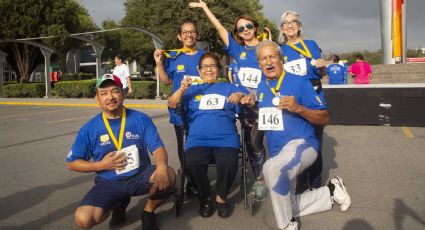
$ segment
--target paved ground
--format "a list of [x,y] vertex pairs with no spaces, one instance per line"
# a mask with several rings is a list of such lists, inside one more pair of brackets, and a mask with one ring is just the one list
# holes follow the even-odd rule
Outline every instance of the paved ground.
[[[99,111],[93,100],[87,99],[0,99],[0,229],[77,229],[73,222],[73,213],[80,199],[92,185],[93,175],[77,173],[67,170],[64,159],[79,127]],[[330,211],[301,218],[301,229],[360,229],[364,230],[377,229],[425,229],[425,128],[410,127],[368,126],[329,126],[325,128],[324,147],[325,168],[323,174],[324,181],[335,175],[343,176],[352,198],[352,206],[347,213],[340,212],[337,205]],[[252,218],[245,208],[236,185],[231,200],[235,206],[234,214],[228,219],[221,219],[215,214],[212,218],[205,219],[197,216],[197,200],[188,200],[180,217],[175,218],[173,214],[172,203],[167,203],[158,211],[161,230],[212,229],[277,229],[269,200],[265,201]],[[165,143],[170,156],[170,163],[174,168],[178,168],[174,132],[169,123],[164,101],[144,101],[128,100],[127,105],[151,115]],[[120,229],[140,229],[139,213],[146,198],[133,198],[128,210],[128,222]],[[109,229],[106,221],[94,229]]]

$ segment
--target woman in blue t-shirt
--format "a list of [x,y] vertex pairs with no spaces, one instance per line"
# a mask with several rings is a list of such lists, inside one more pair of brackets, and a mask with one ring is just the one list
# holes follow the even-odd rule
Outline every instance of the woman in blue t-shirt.
[[217,77],[220,69],[218,56],[212,53],[207,53],[201,56],[198,69],[203,82],[199,84],[193,84],[192,79],[188,77],[183,80],[180,87],[168,100],[168,107],[175,108],[182,102],[188,109],[188,120],[189,134],[185,145],[186,157],[186,163],[190,176],[197,187],[200,204],[199,212],[202,217],[210,217],[213,213],[211,195],[210,183],[207,172],[209,163],[213,161],[217,166],[217,194],[215,200],[219,216],[224,218],[230,216],[231,210],[227,200],[227,196],[238,169],[237,164],[240,145],[239,137],[235,123],[235,109],[240,100],[244,95],[240,89],[229,83],[216,83]]
[[[278,41],[281,46],[282,52],[284,56],[284,70],[287,72],[298,75],[307,77],[311,82],[319,97],[323,98],[322,86],[320,80],[326,73],[326,63],[322,57],[322,53],[317,43],[313,40],[304,40],[301,33],[302,25],[299,14],[293,11],[286,11],[282,14],[281,19],[280,32]],[[318,152],[318,156],[314,164],[309,169],[305,171],[309,175],[305,174],[301,175],[299,185],[306,185],[298,191],[301,192],[309,186],[311,188],[319,188],[321,185],[322,159],[321,149],[323,136],[323,126],[318,125],[314,126],[316,135],[320,142],[320,146]]]
[[[210,10],[205,2],[201,0],[198,2],[192,2],[188,5],[193,8],[202,8],[205,13],[218,32],[220,37],[224,43],[226,52],[236,61],[238,68],[238,75],[233,84],[241,88],[247,94],[253,94],[256,98],[258,84],[264,79],[255,54],[255,49],[259,42],[257,36],[259,25],[251,16],[240,16],[235,19],[233,31],[233,36],[220,22]],[[266,196],[267,189],[262,178],[262,167],[266,158],[265,153],[265,149],[263,145],[263,132],[259,132],[256,124],[257,116],[256,112],[242,106],[239,112],[243,130],[244,140],[246,140],[246,146],[250,161],[256,180],[250,193],[254,195],[258,199],[262,199]],[[267,33],[267,39],[271,39],[271,33],[266,27]]]

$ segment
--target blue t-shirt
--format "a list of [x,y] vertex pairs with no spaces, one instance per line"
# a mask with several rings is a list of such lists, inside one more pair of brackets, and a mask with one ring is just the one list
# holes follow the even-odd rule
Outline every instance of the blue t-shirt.
[[[312,59],[318,59],[322,58],[322,55],[319,47],[315,41],[311,40],[303,40],[306,46],[310,52],[312,56],[312,58],[309,58],[306,57],[288,45],[287,44],[281,45],[282,52],[284,57],[285,67],[285,71],[290,73],[297,74],[299,69],[296,66],[291,70],[287,68],[290,66],[290,62],[298,60],[304,58],[306,59],[306,68],[307,72],[305,76],[306,76],[310,79],[318,79],[322,78],[320,77],[318,69],[310,63]],[[295,46],[302,50],[304,50],[303,45],[299,42],[295,44]],[[302,73],[298,75],[302,75],[306,73]]]
[[[304,139],[317,151],[319,146],[319,142],[314,133],[314,129],[311,123],[298,114],[290,112],[287,110],[282,110],[283,123],[284,131],[271,131],[269,130],[265,131],[269,153],[271,157],[277,155],[283,147],[290,141],[296,139]],[[319,97],[308,79],[289,73],[285,73],[279,92],[281,96],[295,96],[297,103],[310,109],[321,110],[326,109],[326,104],[324,100]],[[272,107],[278,107],[272,104],[272,99],[275,97],[270,88],[271,87],[276,87],[278,79],[269,81],[270,87],[266,83],[266,81],[260,83],[258,90],[259,98],[259,108]]]
[[[228,35],[229,42],[229,46],[225,46],[225,50],[233,57],[239,67],[238,72],[238,77],[236,78],[235,85],[242,88],[244,93],[248,94],[249,93],[257,91],[257,86],[264,78],[261,72],[257,59],[255,51],[256,46],[243,46],[237,43],[232,36],[230,32]],[[256,87],[249,87],[254,86]]]
[[[203,50],[199,50],[195,55],[189,55],[184,53],[180,53],[176,58],[165,59],[165,69],[170,79],[173,83],[173,87],[172,91],[173,93],[179,89],[182,81],[186,75],[199,77],[199,73],[198,69],[199,61],[200,57],[205,53]],[[170,123],[177,125],[183,125],[183,121],[181,115],[178,115],[174,109],[169,109],[170,119]],[[170,54],[173,58],[176,54],[176,52],[171,52]]]
[[239,68],[235,60],[232,60],[232,61],[229,66],[229,71],[231,72],[232,82],[234,82],[235,84],[237,77],[238,79],[238,74]]
[[345,77],[347,73],[345,67],[337,63],[331,63],[327,68],[327,74],[329,77],[329,84],[345,84]]
[[[97,176],[104,179],[114,181],[123,180],[142,171],[151,164],[148,152],[152,153],[157,149],[164,146],[155,126],[150,118],[144,113],[130,109],[126,109],[126,122],[123,142],[122,147],[123,148],[133,145],[137,146],[139,154],[140,167],[125,173],[117,175],[115,170],[108,170],[97,172]],[[101,161],[106,154],[117,150],[107,130],[102,118],[102,112],[93,118],[80,129],[68,155],[66,159],[67,162],[72,162],[78,159],[89,161],[97,162]],[[118,142],[120,128],[122,118],[116,119],[108,119],[111,128]]]
[[[225,147],[240,148],[240,141],[235,122],[235,110],[237,105],[227,102],[228,97],[233,93],[242,91],[241,89],[229,83],[214,83],[212,84],[206,84],[192,85],[184,95],[182,101],[188,108],[189,120],[188,118],[189,128],[189,134],[185,146],[185,150],[194,147],[204,146],[205,147]],[[207,98],[207,95],[211,95],[216,94],[224,96],[226,100],[222,109],[200,109],[200,104],[203,97]]]

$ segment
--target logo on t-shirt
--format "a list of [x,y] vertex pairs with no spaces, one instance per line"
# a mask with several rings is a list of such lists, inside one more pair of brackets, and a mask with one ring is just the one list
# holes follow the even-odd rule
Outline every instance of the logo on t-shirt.
[[262,92],[259,96],[259,97],[258,101],[261,102],[263,101],[263,94]]
[[202,97],[202,95],[196,95],[195,97],[195,101],[200,101]]
[[105,145],[110,144],[110,140],[109,142],[110,139],[108,134],[104,134],[100,136],[100,143],[101,141],[100,145],[102,146]]
[[183,66],[185,65],[181,64],[177,66],[177,72],[184,72],[185,67]]
[[139,134],[134,134],[130,132],[127,132],[125,133],[126,139],[140,139],[140,138]]
[[286,56],[284,56],[284,61],[285,63],[288,59],[288,57]]
[[240,59],[246,59],[246,52],[242,52],[240,55]]

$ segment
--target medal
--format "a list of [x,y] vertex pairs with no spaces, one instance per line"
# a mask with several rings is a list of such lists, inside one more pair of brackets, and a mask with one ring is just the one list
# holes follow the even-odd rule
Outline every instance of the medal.
[[278,106],[280,101],[280,98],[276,96],[276,98],[275,96],[272,100],[272,104],[276,106]]
[[310,63],[312,66],[316,66],[317,64],[317,60],[315,59],[311,59]]

